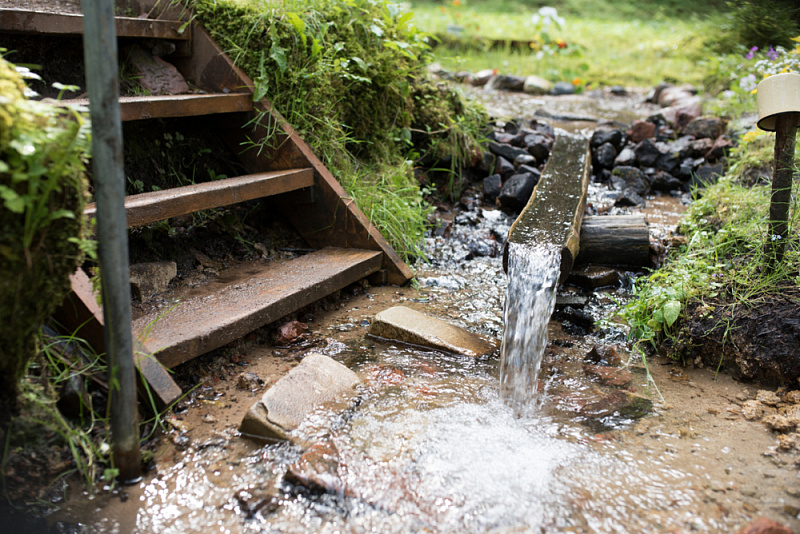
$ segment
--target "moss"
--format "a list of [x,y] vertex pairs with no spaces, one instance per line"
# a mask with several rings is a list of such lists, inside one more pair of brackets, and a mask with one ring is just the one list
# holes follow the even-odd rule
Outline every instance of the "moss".
[[51,105],[30,101],[24,97],[22,79],[10,64],[0,57],[0,85],[4,102],[2,119],[5,126],[0,144],[0,225],[3,229],[0,239],[0,392],[0,422],[7,421],[17,408],[18,382],[35,350],[35,335],[41,325],[63,299],[69,289],[69,277],[83,258],[86,224],[83,214],[87,186],[85,168],[89,144],[88,125],[82,116]]

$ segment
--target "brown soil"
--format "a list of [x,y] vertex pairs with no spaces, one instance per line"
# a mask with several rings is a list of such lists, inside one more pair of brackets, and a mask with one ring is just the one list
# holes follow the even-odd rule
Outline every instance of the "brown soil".
[[723,368],[735,377],[766,385],[796,387],[800,383],[800,291],[795,287],[787,287],[783,292],[745,305],[724,299],[712,300],[705,303],[694,302],[688,309],[690,320],[680,333],[675,347],[665,347],[687,361],[715,368]]

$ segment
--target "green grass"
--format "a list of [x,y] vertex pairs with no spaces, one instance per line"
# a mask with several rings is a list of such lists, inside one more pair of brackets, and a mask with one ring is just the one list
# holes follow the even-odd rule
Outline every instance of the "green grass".
[[676,340],[687,319],[686,313],[693,303],[699,303],[709,312],[724,306],[732,311],[737,306],[749,306],[757,301],[784,294],[787,288],[800,289],[800,204],[797,199],[798,182],[794,184],[795,194],[790,216],[790,230],[784,262],[772,271],[767,266],[770,260],[764,250],[767,237],[767,223],[771,189],[769,184],[748,185],[746,177],[748,169],[761,168],[771,161],[774,135],[762,133],[747,136],[730,158],[732,163],[726,176],[716,184],[705,189],[690,207],[678,230],[686,236],[686,244],[674,253],[670,261],[661,269],[637,281],[633,300],[623,308],[621,315],[631,328],[631,337],[639,342],[656,348],[666,339]]
[[[621,4],[619,13],[639,13],[642,18],[632,18],[628,15],[618,16],[607,2],[575,2],[572,9],[558,11],[566,20],[565,27],[549,31],[550,40],[563,39],[569,46],[555,55],[537,58],[535,51],[466,51],[442,46],[435,50],[436,59],[446,68],[475,71],[487,68],[496,68],[505,73],[524,75],[536,74],[555,81],[577,77],[596,86],[617,84],[635,86],[650,86],[663,81],[700,84],[705,76],[704,58],[708,53],[705,38],[723,23],[722,15],[693,11],[693,16],[683,19],[665,15],[688,9],[688,3],[680,2],[682,9],[675,11],[654,9],[649,11],[631,4]],[[466,38],[477,35],[490,39],[538,40],[542,32],[531,22],[531,16],[536,10],[521,3],[495,5],[479,2],[443,5],[425,2],[413,4],[416,24],[425,31],[435,34],[446,33],[448,25],[457,24],[463,26]],[[582,18],[572,15],[574,11],[591,16]],[[585,9],[574,9],[579,5],[585,5]]]

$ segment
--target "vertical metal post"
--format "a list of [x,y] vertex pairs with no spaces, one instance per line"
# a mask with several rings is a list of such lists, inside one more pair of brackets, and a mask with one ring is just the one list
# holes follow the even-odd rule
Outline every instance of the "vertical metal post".
[[778,114],[776,121],[776,135],[774,157],[774,169],[771,198],[768,237],[766,250],[769,269],[774,270],[783,260],[788,239],[788,216],[791,203],[792,177],[794,170],[794,158],[797,128],[800,124],[800,113],[794,112]]
[[114,0],[83,0],[82,5],[84,16],[84,54],[92,124],[92,162],[97,210],[97,221],[105,326],[105,342],[109,371],[112,437],[114,465],[119,469],[120,481],[131,483],[141,478],[136,395],[136,369],[134,364],[132,348],[127,224],[124,206],[125,186],[123,166],[122,133],[119,103],[119,83],[116,30],[114,16]]

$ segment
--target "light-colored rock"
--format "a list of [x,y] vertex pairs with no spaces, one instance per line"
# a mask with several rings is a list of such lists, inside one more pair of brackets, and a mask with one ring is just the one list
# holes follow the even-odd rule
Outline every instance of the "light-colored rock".
[[412,309],[401,306],[396,306],[383,311],[376,315],[370,327],[369,334],[374,336],[442,351],[470,356],[478,356],[491,353],[499,347],[499,342],[495,339],[485,338],[443,321]]
[[133,45],[125,49],[127,61],[133,74],[141,87],[152,95],[169,95],[187,93],[189,90],[189,86],[176,67],[141,47],[137,45]]
[[758,419],[763,416],[764,410],[763,406],[760,401],[753,399],[746,401],[742,404],[742,416],[749,421],[753,421]]
[[781,400],[779,396],[775,392],[767,390],[758,390],[756,397],[757,400],[766,405],[773,406],[777,405]]
[[155,262],[134,264],[129,267],[129,275],[132,292],[135,297],[142,301],[145,301],[155,294],[165,291],[168,287],[170,282],[177,274],[177,266],[175,262],[169,261],[162,261],[160,262]]
[[244,417],[240,426],[240,431],[245,434],[266,439],[290,440],[292,431],[299,427],[309,414],[320,407],[341,403],[346,407],[356,395],[356,387],[361,381],[355,373],[340,363],[325,355],[309,353],[300,364],[280,379],[254,404],[250,408]]
[[523,90],[525,93],[539,95],[549,94],[551,91],[553,86],[549,81],[541,77],[532,75],[526,77],[525,81],[523,85]]

